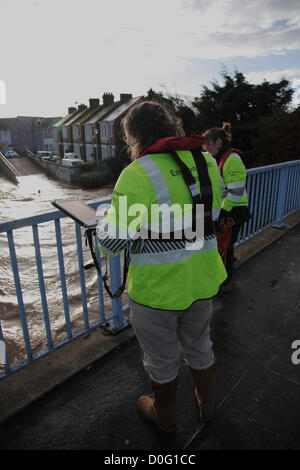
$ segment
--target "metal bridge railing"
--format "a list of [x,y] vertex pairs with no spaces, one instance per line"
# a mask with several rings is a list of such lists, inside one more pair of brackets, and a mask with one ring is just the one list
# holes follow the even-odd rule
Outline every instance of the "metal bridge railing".
[[[73,331],[70,316],[70,308],[67,287],[65,268],[65,262],[63,250],[63,238],[60,221],[67,216],[61,212],[57,210],[48,213],[22,219],[5,222],[0,225],[0,233],[6,232],[7,236],[10,260],[15,287],[26,358],[11,365],[7,354],[0,370],[0,380],[21,368],[26,366],[42,356],[50,353],[62,345],[100,326],[105,326],[112,334],[117,332],[129,325],[129,320],[125,315],[129,310],[130,300],[123,306],[123,298],[109,299],[109,307],[107,297],[103,290],[102,280],[97,272],[97,277],[99,316],[98,320],[90,321],[87,301],[81,227],[74,222],[76,237],[76,246],[73,258],[75,263],[78,267],[79,272],[82,309],[83,329]],[[34,252],[44,324],[47,345],[40,351],[33,353],[21,283],[19,269],[19,265],[16,253],[14,238],[14,232],[25,227],[31,227],[34,246]],[[57,296],[61,296],[63,308],[66,336],[65,340],[53,342],[52,328],[47,299],[47,292],[40,247],[39,228],[42,223],[54,222],[58,268],[56,276],[60,278],[61,293],[57,292]],[[120,256],[109,259],[109,271],[111,290],[115,292],[121,283],[121,267]],[[90,206],[96,209],[102,204],[110,204],[110,199],[91,202]],[[0,345],[5,343],[5,329],[1,327],[1,317],[0,319]],[[101,267],[101,257],[96,245],[98,260]],[[2,321],[2,326],[6,324]]]
[[[50,353],[61,346],[99,326],[107,325],[111,332],[116,332],[128,325],[130,320],[125,316],[129,309],[130,298],[126,305],[122,305],[122,297],[110,300],[110,308],[105,307],[103,287],[101,278],[98,274],[99,317],[97,321],[90,322],[87,301],[83,256],[81,227],[75,223],[78,268],[79,270],[82,307],[82,313],[84,329],[73,331],[70,319],[70,307],[68,299],[64,261],[63,245],[60,220],[66,216],[58,210],[48,213],[18,220],[10,221],[0,224],[0,233],[7,232],[10,261],[13,275],[26,355],[25,359],[11,365],[6,353],[5,363],[0,374],[0,380],[8,376],[17,370],[28,365],[40,357]],[[237,245],[247,241],[270,226],[283,227],[283,218],[300,208],[300,160],[251,169],[247,171],[247,189],[249,200],[249,206],[252,217],[242,228],[238,238]],[[33,239],[36,265],[47,346],[33,354],[25,309],[14,240],[14,231],[26,227],[31,227]],[[56,276],[59,276],[62,296],[66,337],[63,341],[53,342],[52,327],[49,313],[39,238],[39,225],[47,222],[53,222],[55,227],[55,234],[58,262],[58,270]],[[114,292],[121,284],[121,267],[120,256],[109,259],[111,287]],[[5,328],[2,328],[0,318],[0,347],[5,343]],[[89,204],[96,209],[101,204],[107,204],[110,200],[101,200]],[[101,264],[101,259],[98,251],[98,259]],[[6,324],[3,319],[2,326]]]
[[260,167],[247,170],[247,191],[249,202],[249,207],[252,217],[247,223],[243,225],[240,231],[236,246],[248,240],[269,227],[283,228],[283,219],[300,208],[300,160],[297,160],[288,162]]

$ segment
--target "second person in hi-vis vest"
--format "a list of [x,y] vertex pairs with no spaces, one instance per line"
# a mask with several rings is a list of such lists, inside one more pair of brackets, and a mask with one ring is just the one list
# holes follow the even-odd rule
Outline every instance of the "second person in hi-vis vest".
[[229,247],[225,255],[224,262],[228,276],[222,290],[224,293],[232,291],[232,285],[231,280],[233,272],[234,254],[234,244],[236,243],[241,226],[251,217],[248,208],[248,198],[246,190],[246,169],[242,160],[242,152],[231,145],[231,127],[230,123],[224,123],[222,128],[213,127],[207,130],[203,135],[205,139],[204,147],[216,160],[225,185],[221,206],[220,220],[224,219],[231,226],[231,238]]

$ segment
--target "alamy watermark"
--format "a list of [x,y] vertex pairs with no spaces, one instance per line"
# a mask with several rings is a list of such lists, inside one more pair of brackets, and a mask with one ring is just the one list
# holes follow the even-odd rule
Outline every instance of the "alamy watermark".
[[167,203],[159,204],[151,204],[150,208],[143,204],[139,203],[128,205],[127,196],[119,196],[118,215],[114,206],[109,206],[109,213],[106,219],[103,218],[104,213],[107,212],[107,207],[99,206],[97,212],[97,217],[99,220],[97,227],[97,234],[99,239],[103,238],[107,236],[112,239],[133,240],[137,238],[145,240],[175,241],[184,240],[188,242],[185,248],[192,250],[196,249],[195,244],[197,240],[197,249],[202,249],[204,242],[204,204],[197,204],[195,212],[193,210],[193,204],[185,204],[182,206],[176,203],[171,205]]
[[6,349],[5,344],[3,340],[0,340],[0,365],[5,365],[6,363]]
[[293,348],[291,349],[296,349],[293,353],[291,357],[292,363],[295,365],[299,365],[300,363],[300,340],[294,340],[291,346]]
[[0,104],[4,104],[5,106],[6,102],[6,86],[4,81],[2,80],[0,80]]

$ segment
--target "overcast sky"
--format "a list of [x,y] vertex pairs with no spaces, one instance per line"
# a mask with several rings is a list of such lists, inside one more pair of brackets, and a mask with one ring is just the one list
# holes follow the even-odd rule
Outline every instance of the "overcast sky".
[[260,83],[263,79],[277,81],[284,77],[290,80],[296,91],[294,101],[300,103],[300,0],[294,0],[67,0],[0,0],[0,80],[6,85],[6,104],[0,104],[0,117],[13,117],[17,115],[60,116],[67,114],[67,108],[76,102],[88,104],[88,98],[102,97],[104,92],[112,92],[117,99],[122,91],[138,96],[147,92],[150,87],[156,90],[199,97],[203,85],[209,85],[216,80],[222,83],[220,72],[225,68],[230,75],[236,69],[244,74],[251,83]]

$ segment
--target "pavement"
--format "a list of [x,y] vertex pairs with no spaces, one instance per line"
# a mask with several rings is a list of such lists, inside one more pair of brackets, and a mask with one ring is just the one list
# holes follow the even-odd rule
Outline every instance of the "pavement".
[[[6,403],[10,410],[0,427],[0,450],[75,450],[130,451],[189,450],[300,450],[300,253],[299,247],[300,229],[299,214],[289,219],[284,230],[273,229],[273,236],[264,233],[259,244],[259,235],[253,239],[254,252],[248,242],[237,250],[238,259],[233,292],[215,298],[212,334],[217,362],[217,416],[213,422],[202,427],[198,421],[193,394],[193,385],[183,358],[179,376],[177,407],[178,430],[174,439],[168,441],[136,413],[136,401],[141,394],[150,392],[147,376],[142,366],[142,353],[130,327],[113,337],[101,333],[103,342],[99,341],[100,331],[60,349],[57,353],[68,364],[62,377],[62,359],[54,359],[54,353],[1,382],[0,407]],[[46,372],[49,383],[43,386]],[[40,386],[40,394],[32,394]],[[75,361],[82,362],[76,369]]]

